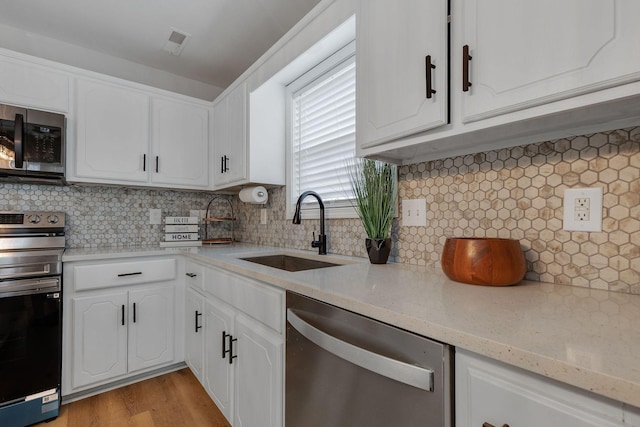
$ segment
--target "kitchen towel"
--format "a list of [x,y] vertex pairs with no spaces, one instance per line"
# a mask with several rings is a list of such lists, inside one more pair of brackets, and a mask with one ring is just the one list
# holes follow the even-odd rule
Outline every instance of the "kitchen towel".
[[254,204],[266,204],[268,198],[268,194],[266,188],[262,186],[257,186],[253,187],[247,187],[242,189],[239,194],[239,197],[242,202]]

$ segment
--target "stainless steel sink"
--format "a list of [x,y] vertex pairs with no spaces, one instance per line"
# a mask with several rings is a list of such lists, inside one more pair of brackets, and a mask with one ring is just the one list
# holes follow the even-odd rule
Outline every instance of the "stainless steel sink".
[[278,254],[276,255],[258,256],[254,257],[240,258],[240,259],[259,264],[275,268],[292,272],[337,266],[342,265],[313,259],[304,258],[283,254]]

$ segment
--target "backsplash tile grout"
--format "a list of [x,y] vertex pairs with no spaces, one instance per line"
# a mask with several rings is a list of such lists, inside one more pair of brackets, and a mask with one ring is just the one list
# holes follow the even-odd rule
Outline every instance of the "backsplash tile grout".
[[[437,267],[446,237],[495,237],[519,239],[525,253],[528,265],[527,279],[545,282],[640,294],[640,127],[569,138],[403,166],[399,167],[399,196],[401,200],[423,198],[427,201],[427,227],[404,227],[400,216],[393,227],[394,248],[391,259],[396,262]],[[317,228],[317,220],[303,221],[303,225],[293,226],[285,218],[285,189],[271,189],[268,207],[269,225],[259,225],[259,210],[249,205],[239,206],[240,215],[239,234],[242,241],[308,250],[312,231]],[[603,232],[597,233],[562,231],[563,195],[566,188],[603,187],[604,193]],[[366,236],[358,219],[328,219],[329,252],[366,258],[363,241]]]
[[[518,238],[524,250],[528,265],[527,279],[538,281],[640,294],[640,127],[636,127],[427,162],[401,166],[399,170],[399,199],[425,198],[427,202],[427,227],[404,227],[400,216],[394,223],[392,234],[394,245],[390,260],[401,263],[439,267],[440,254],[447,236]],[[67,246],[76,248],[156,246],[163,237],[163,225],[149,225],[149,208],[162,208],[162,215],[188,215],[190,209],[204,209],[214,193],[172,190],[76,185],[64,187],[10,184],[0,184],[0,210],[59,210],[67,213]],[[236,196],[232,199],[238,220],[234,226],[235,240],[250,243],[309,250],[312,232],[318,229],[318,220],[304,220],[302,225],[295,225],[285,218],[285,188],[269,189],[269,200],[265,208],[241,203]],[[562,198],[565,188],[600,187],[604,189],[603,232],[597,233],[562,231]],[[365,233],[359,219],[331,219],[327,221],[328,249],[330,253],[367,258],[364,246]],[[260,224],[260,211],[267,210],[267,225]],[[210,235],[229,231],[210,228]]]

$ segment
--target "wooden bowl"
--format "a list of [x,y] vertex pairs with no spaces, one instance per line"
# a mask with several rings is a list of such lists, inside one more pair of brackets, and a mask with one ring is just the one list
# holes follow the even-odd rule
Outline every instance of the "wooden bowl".
[[518,240],[495,238],[447,238],[444,247],[441,260],[443,271],[452,280],[464,283],[479,285],[506,286],[516,284],[522,280],[526,272],[526,261]]

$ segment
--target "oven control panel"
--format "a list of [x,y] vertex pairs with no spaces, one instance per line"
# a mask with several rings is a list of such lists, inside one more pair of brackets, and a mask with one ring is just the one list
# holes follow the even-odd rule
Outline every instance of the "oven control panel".
[[0,212],[0,231],[5,230],[9,230],[18,228],[22,229],[27,228],[59,228],[63,229],[65,224],[65,216],[64,212],[46,211],[18,212],[8,212]]

